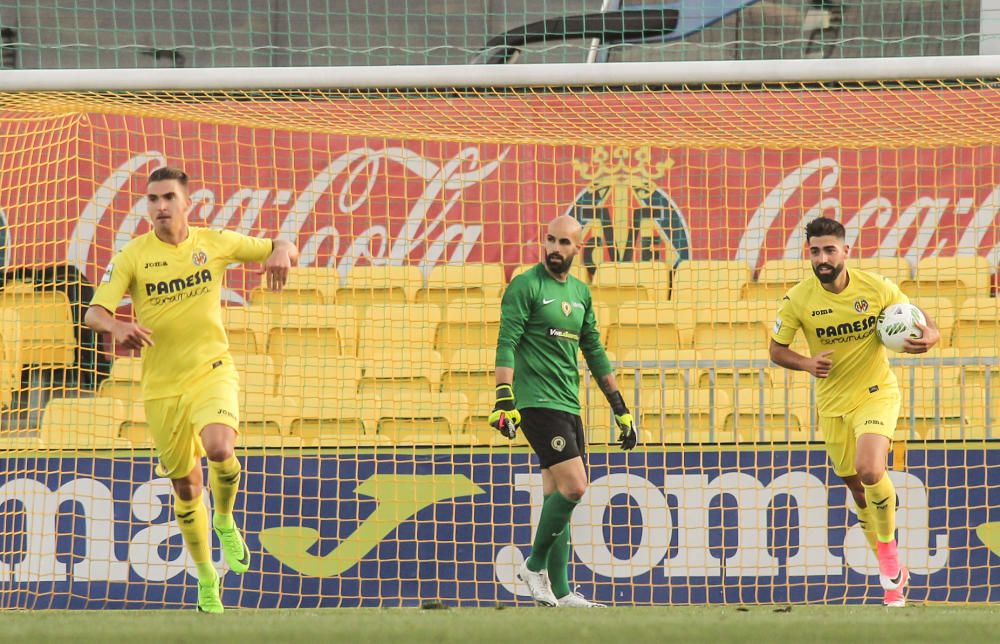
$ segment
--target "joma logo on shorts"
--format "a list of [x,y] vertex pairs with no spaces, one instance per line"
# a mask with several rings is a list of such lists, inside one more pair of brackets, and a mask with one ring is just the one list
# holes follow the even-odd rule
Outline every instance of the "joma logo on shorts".
[[182,279],[180,278],[167,281],[153,282],[145,284],[146,296],[174,293],[203,283],[212,281],[211,271],[207,269],[203,269],[195,272]]
[[228,410],[223,408],[221,408],[217,411],[217,415],[221,415],[229,417],[235,420],[236,418],[235,414]]
[[884,425],[884,422],[880,420],[874,419],[867,419],[864,423],[864,425]]

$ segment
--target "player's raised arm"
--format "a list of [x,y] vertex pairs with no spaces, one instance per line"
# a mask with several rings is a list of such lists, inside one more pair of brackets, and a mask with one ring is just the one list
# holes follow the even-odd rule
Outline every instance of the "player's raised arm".
[[266,276],[267,286],[270,290],[280,291],[287,282],[289,269],[298,261],[299,252],[295,244],[287,240],[277,238],[273,240],[273,249],[264,264],[263,272]]

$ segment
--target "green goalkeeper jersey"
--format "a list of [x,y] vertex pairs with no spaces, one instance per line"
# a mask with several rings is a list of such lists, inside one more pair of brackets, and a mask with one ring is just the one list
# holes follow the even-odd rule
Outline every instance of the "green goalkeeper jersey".
[[501,324],[496,354],[496,367],[514,367],[513,388],[518,408],[539,407],[560,410],[575,414],[580,414],[579,394],[578,349],[582,350],[592,374],[599,378],[609,374],[612,369],[601,342],[588,286],[570,274],[565,283],[554,279],[540,263],[511,281],[502,299]]

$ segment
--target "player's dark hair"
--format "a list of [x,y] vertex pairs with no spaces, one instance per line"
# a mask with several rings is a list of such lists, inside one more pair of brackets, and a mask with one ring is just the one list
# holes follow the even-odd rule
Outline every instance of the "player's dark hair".
[[147,183],[169,180],[177,180],[183,188],[187,189],[189,177],[184,171],[178,168],[169,166],[165,166],[154,171],[150,174]]
[[846,239],[846,232],[844,226],[839,222],[833,219],[824,217],[819,217],[809,222],[805,228],[806,237],[807,243],[812,237],[825,236],[833,236],[841,240]]

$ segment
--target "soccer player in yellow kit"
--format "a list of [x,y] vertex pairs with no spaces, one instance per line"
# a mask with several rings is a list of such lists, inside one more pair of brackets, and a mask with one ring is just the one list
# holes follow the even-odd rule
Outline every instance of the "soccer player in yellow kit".
[[[856,502],[858,519],[869,543],[878,559],[885,606],[905,606],[904,592],[909,572],[899,562],[895,532],[896,492],[886,470],[888,455],[900,409],[900,391],[876,332],[876,322],[880,312],[890,305],[909,301],[891,280],[867,272],[845,268],[850,248],[845,243],[845,229],[837,220],[819,217],[808,224],[805,230],[814,277],[806,278],[791,288],[781,301],[770,344],[770,360],[788,369],[806,371],[817,378],[817,402],[819,423],[835,473],[842,478]],[[903,351],[916,354],[926,352],[940,340],[940,333],[930,317],[920,339],[908,339]],[[803,356],[789,348],[797,330],[804,332],[811,356]]]
[[[289,241],[252,238],[232,231],[188,226],[188,176],[181,170],[165,166],[151,173],[147,183],[147,204],[153,230],[130,241],[110,262],[85,316],[84,323],[95,331],[111,333],[118,346],[142,352],[142,387],[147,420],[158,456],[157,475],[171,479],[174,495],[174,509],[186,547],[198,569],[198,611],[222,614],[220,580],[211,562],[207,511],[203,501],[202,455],[208,457],[209,481],[214,501],[213,527],[231,571],[241,574],[249,568],[250,554],[232,517],[242,469],[234,454],[239,414],[239,383],[221,318],[221,286],[228,265],[233,262],[263,262],[269,289],[281,290],[299,250]],[[130,293],[136,321],[116,320],[114,313],[126,292]]]

